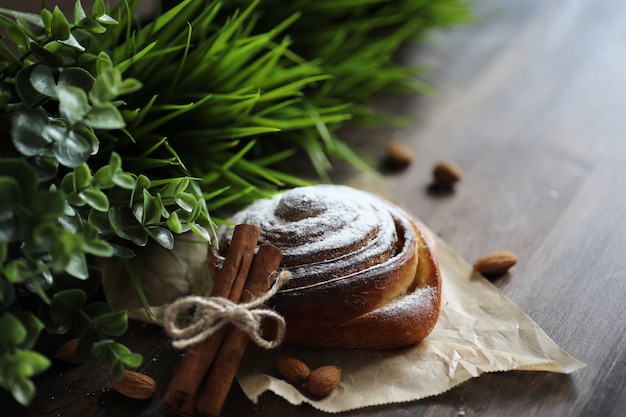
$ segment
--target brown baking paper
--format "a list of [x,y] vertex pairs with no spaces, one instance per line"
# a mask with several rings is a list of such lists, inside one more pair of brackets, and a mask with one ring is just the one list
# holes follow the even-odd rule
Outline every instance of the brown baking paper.
[[[249,346],[236,378],[246,394],[254,403],[264,391],[271,391],[295,405],[305,402],[322,411],[339,412],[369,406],[410,401],[440,394],[463,382],[487,372],[518,370],[528,370],[570,373],[586,365],[571,357],[547,336],[538,325],[501,293],[495,286],[478,274],[442,240],[437,238],[443,283],[442,311],[437,326],[427,338],[415,347],[389,351],[330,350],[287,347],[268,352]],[[317,400],[304,395],[301,391],[277,377],[272,365],[274,357],[286,355],[301,359],[312,367],[332,364],[343,368],[343,378],[337,389],[324,399]]]

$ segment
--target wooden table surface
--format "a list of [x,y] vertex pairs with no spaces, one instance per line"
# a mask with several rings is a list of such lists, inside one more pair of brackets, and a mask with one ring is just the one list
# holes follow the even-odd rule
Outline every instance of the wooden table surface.
[[[392,105],[415,121],[403,130],[380,128],[353,132],[355,143],[381,158],[388,138],[401,137],[416,151],[417,159],[407,170],[386,175],[398,202],[418,216],[470,263],[489,250],[510,249],[519,255],[519,264],[494,283],[559,345],[588,366],[570,375],[536,372],[513,372],[481,375],[440,396],[404,404],[368,408],[340,414],[347,416],[626,416],[626,176],[623,171],[626,159],[626,1],[620,0],[477,0],[476,8],[479,18],[474,24],[434,35],[429,46],[407,51],[406,61],[432,66],[433,70],[427,77],[440,91],[434,98],[395,99]],[[35,403],[27,409],[17,406],[5,396],[1,397],[4,416],[172,416],[159,401],[180,359],[180,353],[171,349],[161,329],[134,323],[123,341],[146,358],[141,370],[161,382],[156,398],[142,402],[127,400],[109,389],[104,364],[73,366],[58,364],[37,380],[39,391]],[[293,406],[272,394],[264,394],[256,406],[234,385],[223,411],[222,416],[324,416],[310,406]],[[433,163],[445,159],[457,162],[465,176],[452,194],[429,193]]]

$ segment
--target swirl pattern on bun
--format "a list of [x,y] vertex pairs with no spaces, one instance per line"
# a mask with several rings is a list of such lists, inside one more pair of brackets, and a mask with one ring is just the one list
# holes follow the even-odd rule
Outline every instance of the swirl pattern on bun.
[[[424,226],[397,206],[377,196],[345,186],[331,185],[317,185],[295,188],[268,199],[258,200],[229,219],[234,224],[246,223],[258,226],[261,231],[260,243],[271,243],[283,251],[282,266],[292,272],[292,278],[269,302],[285,318],[287,325],[286,342],[301,345],[337,348],[384,349],[415,344],[427,336],[434,327],[439,316],[441,297],[441,276],[434,241]],[[220,246],[210,249],[210,264],[216,269],[220,267],[232,233],[232,228],[226,226],[219,231]]]

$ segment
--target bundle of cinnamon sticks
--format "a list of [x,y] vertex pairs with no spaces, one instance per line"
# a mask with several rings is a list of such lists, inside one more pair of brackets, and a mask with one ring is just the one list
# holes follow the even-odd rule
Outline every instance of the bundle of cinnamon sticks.
[[[167,407],[177,415],[193,417],[217,417],[220,413],[234,379],[238,367],[249,339],[245,332],[233,326],[226,326],[203,341],[189,347],[186,352],[167,390],[163,400]],[[222,268],[215,278],[211,296],[227,298],[234,303],[246,303],[267,292],[279,267],[283,253],[275,246],[264,244],[255,252],[260,233],[256,226],[245,224],[236,226]]]

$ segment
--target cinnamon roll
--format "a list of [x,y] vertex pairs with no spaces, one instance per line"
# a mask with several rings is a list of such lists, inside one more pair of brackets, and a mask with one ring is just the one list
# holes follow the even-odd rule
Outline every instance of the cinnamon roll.
[[[434,240],[423,225],[400,208],[374,195],[348,187],[335,185],[317,185],[297,188],[278,194],[274,198],[258,200],[229,219],[232,224],[248,223],[258,226],[262,232],[258,243],[271,243],[283,251],[282,266],[292,272],[292,278],[270,301],[271,306],[284,316],[287,324],[286,342],[300,345],[339,348],[382,349],[394,348],[415,344],[427,336],[434,327],[439,316],[441,295],[441,278]],[[220,266],[232,235],[232,227],[224,227],[219,230],[219,247],[212,247],[209,255],[210,263],[216,271]]]

